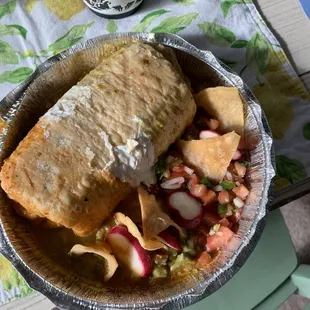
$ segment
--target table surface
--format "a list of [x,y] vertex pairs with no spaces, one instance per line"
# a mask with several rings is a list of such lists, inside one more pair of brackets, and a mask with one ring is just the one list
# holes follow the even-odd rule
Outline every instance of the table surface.
[[[261,14],[264,18],[270,28],[279,40],[292,64],[308,91],[310,92],[310,42],[309,38],[310,28],[310,22],[300,5],[298,0],[254,0]],[[1,307],[0,308],[2,310],[21,310],[32,309],[30,310],[52,309],[53,305],[49,300],[38,293],[34,293],[27,297],[15,301]]]

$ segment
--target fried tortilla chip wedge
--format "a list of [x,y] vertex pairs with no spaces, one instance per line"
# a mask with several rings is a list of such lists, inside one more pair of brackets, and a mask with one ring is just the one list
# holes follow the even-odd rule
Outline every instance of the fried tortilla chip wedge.
[[164,244],[156,240],[146,240],[146,239],[141,233],[136,225],[130,218],[119,212],[118,212],[116,213],[115,213],[114,217],[116,221],[119,225],[123,225],[127,227],[128,231],[137,239],[142,247],[146,250],[153,251],[164,247]]
[[215,182],[220,182],[223,178],[234,154],[237,149],[240,138],[240,136],[234,132],[230,132],[230,133],[217,137],[207,139],[190,141],[178,140],[177,146],[183,155],[186,163],[187,164],[192,167],[202,176],[206,177]]
[[89,253],[98,255],[102,257],[106,260],[106,264],[107,268],[106,273],[104,276],[104,281],[108,281],[114,274],[118,266],[118,264],[115,258],[111,253],[111,249],[110,249],[109,245],[108,245],[104,243],[99,243],[101,244],[94,244],[87,246],[86,246],[79,244],[74,245],[70,251],[69,254],[81,255]]
[[184,232],[181,227],[180,227],[173,221],[171,219],[168,215],[163,209],[161,203],[157,201],[154,195],[150,195],[147,191],[143,186],[138,186],[138,194],[140,202],[141,208],[142,219],[143,235],[146,240],[149,240],[155,237],[161,232],[168,228],[170,225],[176,228],[182,238],[185,236]]
[[194,97],[196,103],[198,107],[203,108],[206,112],[219,121],[219,128],[222,133],[227,133],[233,131],[235,131],[238,135],[243,136],[244,128],[244,107],[243,102],[236,87],[228,87],[218,86],[220,87],[208,88],[201,91]]

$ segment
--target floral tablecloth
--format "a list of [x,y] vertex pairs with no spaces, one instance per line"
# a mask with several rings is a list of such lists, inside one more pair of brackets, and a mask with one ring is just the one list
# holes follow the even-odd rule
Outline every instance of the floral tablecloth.
[[[310,97],[301,83],[276,39],[263,21],[251,0],[146,0],[139,11],[126,19],[116,20],[105,20],[95,15],[84,6],[82,0],[38,0],[12,1],[0,0],[0,97],[2,98],[19,83],[28,77],[42,61],[80,41],[107,33],[128,31],[163,32],[177,33],[200,49],[208,49],[239,74],[253,90],[265,111],[275,139],[277,175],[277,189],[285,187],[310,175],[310,106]],[[4,257],[0,257],[0,305],[14,298],[27,295],[32,291]]]

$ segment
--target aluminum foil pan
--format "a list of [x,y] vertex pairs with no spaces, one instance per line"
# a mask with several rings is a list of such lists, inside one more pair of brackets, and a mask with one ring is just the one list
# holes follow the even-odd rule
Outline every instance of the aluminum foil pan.
[[1,127],[0,144],[0,160],[7,158],[21,140],[45,112],[71,87],[99,63],[102,58],[112,53],[119,46],[137,39],[151,43],[164,45],[173,48],[184,72],[191,81],[194,92],[206,87],[221,85],[238,87],[247,106],[246,111],[245,143],[249,151],[248,159],[251,163],[247,179],[252,188],[241,218],[239,232],[222,253],[212,268],[199,273],[193,273],[182,279],[167,281],[158,285],[138,287],[121,283],[113,287],[108,283],[103,284],[80,278],[61,264],[57,263],[38,245],[28,221],[18,216],[12,206],[13,202],[8,199],[4,192],[0,189],[0,250],[11,262],[26,280],[31,287],[47,296],[54,304],[63,309],[179,309],[190,305],[208,296],[222,286],[236,273],[252,252],[262,232],[273,191],[272,180],[274,176],[274,158],[271,134],[262,110],[251,92],[241,79],[214,57],[211,52],[199,50],[179,37],[171,34],[121,33],[120,34],[104,35],[76,45],[44,62],[31,76],[3,99],[0,104]]

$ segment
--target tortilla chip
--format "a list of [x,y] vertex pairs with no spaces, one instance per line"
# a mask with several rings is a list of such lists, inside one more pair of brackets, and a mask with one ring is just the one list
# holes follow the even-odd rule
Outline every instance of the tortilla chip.
[[116,221],[119,225],[123,225],[127,227],[128,231],[136,238],[137,238],[141,246],[146,250],[153,251],[164,247],[164,244],[158,241],[153,239],[151,240],[146,240],[142,235],[136,225],[130,218],[119,212],[116,212],[114,216]]
[[244,113],[243,111],[244,107],[243,102],[236,87],[228,87],[218,86],[220,87],[208,88],[201,91],[194,97],[196,102],[197,106],[202,108],[209,114],[220,122],[219,129],[222,133],[226,133],[234,131],[241,136],[243,136],[244,128]]
[[207,139],[186,141],[182,140],[177,140],[177,146],[183,155],[185,163],[192,167],[202,176],[209,178],[210,180],[219,183],[223,178],[234,154],[237,149],[240,138],[241,137],[234,132],[233,132],[217,137]]
[[142,223],[141,209],[138,195],[137,191],[135,191],[127,197],[122,201],[119,204],[115,210],[115,212],[119,212],[122,213],[130,218],[134,223],[138,224]]
[[77,255],[81,255],[89,253],[98,255],[102,257],[106,260],[107,264],[107,271],[105,275],[104,276],[104,281],[108,281],[114,274],[118,266],[118,264],[115,258],[111,253],[112,252],[109,246],[105,243],[101,243],[99,244],[93,244],[88,246],[80,245],[82,244],[77,244],[73,246],[69,253],[71,253]]
[[171,226],[175,227],[179,232],[181,237],[184,238],[185,234],[181,227],[180,227],[173,221],[171,219],[166,212],[164,212],[161,202],[157,201],[154,195],[150,195],[147,191],[143,186],[138,186],[138,194],[140,202],[141,207],[142,219],[143,235],[146,241],[158,236],[157,235],[161,232]]

